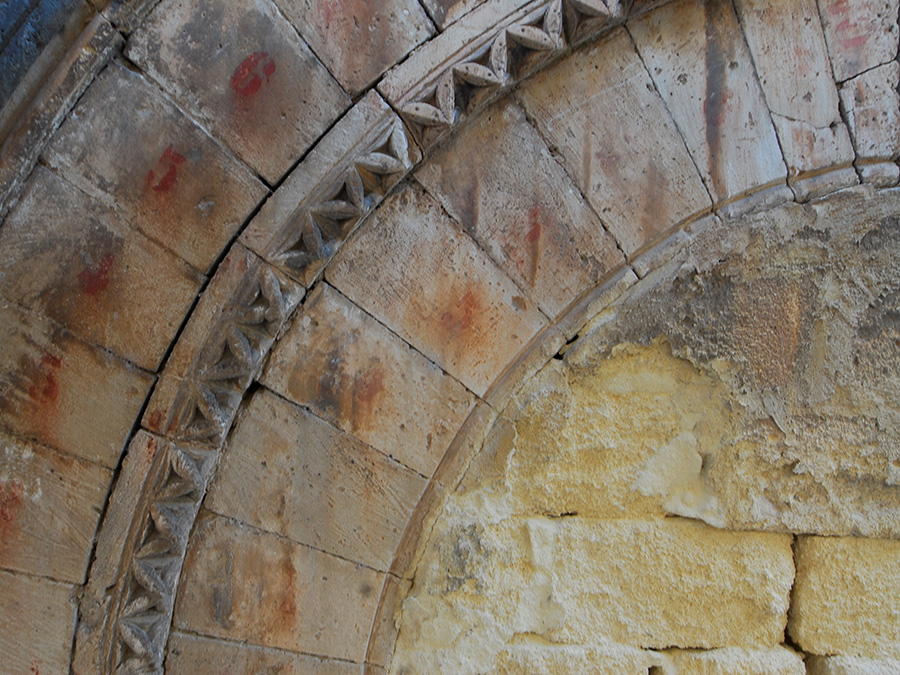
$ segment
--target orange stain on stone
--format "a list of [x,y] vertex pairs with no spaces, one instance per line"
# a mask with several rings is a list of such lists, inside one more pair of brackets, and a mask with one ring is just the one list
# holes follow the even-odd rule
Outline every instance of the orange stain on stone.
[[110,273],[115,259],[112,253],[105,253],[96,264],[87,267],[77,276],[82,288],[83,295],[95,296],[106,290],[110,282]]
[[481,309],[481,300],[470,287],[461,297],[450,305],[442,314],[440,320],[441,325],[451,337],[458,337],[470,330],[474,324],[475,320]]
[[60,389],[56,374],[62,363],[60,358],[45,353],[40,360],[42,384],[35,382],[29,388],[29,395],[32,400],[40,404],[53,404],[58,400]]
[[24,485],[17,481],[10,481],[8,484],[0,483],[0,527],[5,523],[13,523],[15,520],[24,496]]

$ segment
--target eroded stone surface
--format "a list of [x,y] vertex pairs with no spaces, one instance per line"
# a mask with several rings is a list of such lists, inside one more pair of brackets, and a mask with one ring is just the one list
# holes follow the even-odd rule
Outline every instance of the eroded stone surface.
[[266,194],[265,188],[248,170],[158,92],[157,88],[138,75],[114,63],[98,78],[59,132],[45,154],[51,166],[61,169],[67,178],[121,214],[123,219],[200,270],[206,271],[255,206]]
[[474,239],[490,254],[492,258],[549,317],[556,317],[578,297],[624,263],[623,257],[597,217],[581,197],[519,108],[504,101],[486,112],[452,142],[441,148],[415,175]]
[[512,359],[546,323],[546,319],[474,242],[455,227],[433,199],[412,188],[406,188],[383,203],[368,226],[343,248],[326,275],[330,282],[358,305],[369,312],[477,394],[481,396]]
[[864,657],[842,656],[812,656],[807,659],[808,675],[900,675],[900,660],[890,659],[873,659]]
[[884,64],[896,58],[898,47],[898,0],[817,0],[832,60],[836,81],[842,82],[878,65]]
[[77,583],[83,582],[99,517],[112,476],[110,471],[94,464],[61,455],[49,449],[0,434],[0,567]]
[[854,143],[862,177],[877,185],[891,185],[896,184],[900,171],[893,162],[900,154],[900,95],[897,90],[900,79],[900,64],[893,62],[865,72],[841,85],[840,96]]
[[665,5],[629,24],[629,29],[656,85],[674,118],[714,200],[719,202],[738,197],[759,187],[776,184],[784,180],[786,172],[778,142],[741,28],[730,4],[712,0],[697,2],[683,0]]
[[384,575],[375,571],[266,533],[250,530],[218,517],[211,517],[200,521],[196,526],[186,560],[174,618],[175,627],[194,633],[311,654],[362,662]]
[[405,525],[425,486],[423,477],[305,411],[265,390],[252,397],[235,429],[206,502],[207,508],[307,545],[385,570],[389,567]]
[[379,77],[385,70],[399,61],[413,48],[433,35],[434,30],[421,5],[414,0],[392,0],[376,2],[361,0],[346,2],[335,0],[279,0],[279,4],[310,46],[348,93],[354,96]]
[[329,286],[323,283],[307,301],[274,351],[261,381],[279,393],[334,423],[342,429],[426,476],[431,476],[457,430],[472,408],[474,397],[461,385]]
[[0,230],[0,293],[8,299],[47,315],[89,342],[108,348],[148,370],[155,370],[203,281],[201,275],[170,253],[120,222],[113,213],[44,167],[36,171],[26,194]]
[[462,16],[487,0],[423,0],[423,5],[427,10],[431,17],[441,30],[458,19]]
[[159,5],[129,40],[126,53],[218,138],[271,183],[275,182],[349,104],[349,99],[270,0],[229,0],[198,4],[181,0],[170,0]]
[[843,537],[801,537],[796,545],[797,577],[794,588],[789,629],[792,638],[806,651],[816,654],[900,658],[900,541]]
[[519,91],[519,98],[541,133],[561,154],[567,169],[626,254],[631,255],[680,222],[709,208],[710,200],[680,136],[664,106],[626,32],[619,30],[602,42],[574,54],[559,64],[528,80]]

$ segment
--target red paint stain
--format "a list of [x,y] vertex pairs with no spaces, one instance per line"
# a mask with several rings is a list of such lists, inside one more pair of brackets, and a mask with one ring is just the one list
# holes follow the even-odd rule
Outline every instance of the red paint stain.
[[231,86],[233,90],[242,96],[247,97],[251,96],[259,91],[263,84],[263,76],[267,84],[276,71],[277,67],[275,62],[267,52],[255,52],[244,59],[234,72],[231,78]]
[[43,382],[41,386],[36,382],[29,387],[29,395],[34,401],[42,404],[55,403],[59,397],[60,389],[58,381],[56,377],[56,372],[61,366],[61,360],[57,357],[48,354],[43,356],[40,361]]
[[469,330],[473,325],[480,308],[480,300],[471,289],[467,289],[467,291],[441,315],[440,321],[443,328],[453,336],[457,336]]
[[78,275],[78,279],[81,284],[83,294],[93,296],[105,290],[109,284],[109,274],[114,261],[114,256],[110,253],[105,253],[97,263],[91,266],[87,267]]
[[177,179],[178,171],[176,167],[186,161],[184,156],[174,150],[173,145],[169,145],[159,158],[158,163],[161,170],[161,176],[157,181],[157,173],[152,169],[148,171],[146,178],[147,186],[156,192],[164,193],[172,189]]
[[0,483],[0,521],[7,523],[12,523],[16,517],[24,496],[24,485],[17,481],[12,481],[7,484]]
[[365,426],[371,426],[371,415],[377,411],[377,402],[385,390],[384,381],[384,369],[382,363],[377,363],[356,374],[353,379],[352,419],[355,430]]

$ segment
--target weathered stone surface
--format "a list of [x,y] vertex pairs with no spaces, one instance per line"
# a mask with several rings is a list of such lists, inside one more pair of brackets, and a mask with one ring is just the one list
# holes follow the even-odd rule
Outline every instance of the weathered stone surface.
[[125,54],[156,80],[199,121],[269,182],[273,184],[349,104],[349,99],[284,18],[268,0],[221,0],[200,5],[182,0],[168,0],[158,6],[129,40]]
[[198,522],[192,537],[176,607],[175,627],[194,633],[322,656],[362,662],[384,575],[369,569],[269,534],[248,530],[216,516]]
[[39,579],[0,570],[0,660],[6,673],[68,673],[72,633],[75,622],[75,607],[70,597],[74,589],[70,586],[46,579]]
[[305,303],[274,351],[261,382],[274,390],[335,424],[340,428],[426,476],[431,476],[457,430],[473,407],[474,397],[466,389],[329,286],[322,283]]
[[519,92],[519,98],[542,134],[560,153],[567,169],[626,254],[630,256],[680,222],[709,209],[710,200],[680,136],[657,93],[626,32],[618,29],[610,38],[575,54],[526,82]]
[[304,283],[309,285],[361,219],[377,205],[422,155],[415,144],[410,142],[402,122],[376,92],[369,92],[322,138],[265,204],[242,235],[241,242]]
[[890,659],[872,659],[864,657],[842,656],[820,656],[812,655],[807,658],[807,675],[900,675],[900,660]]
[[151,376],[100,350],[86,345],[69,334],[26,312],[0,302],[0,425],[24,437],[30,437],[64,452],[111,468],[115,467],[128,435],[153,383]]
[[512,359],[547,322],[538,309],[524,298],[516,287],[473,241],[460,232],[442,212],[434,200],[412,188],[407,188],[386,201],[356,238],[342,249],[327,273],[329,281],[358,305],[369,312],[477,394],[482,395]]
[[423,0],[423,5],[437,26],[442,30],[473,9],[484,3],[487,0]]
[[688,651],[672,650],[665,652],[668,663],[663,673],[671,672],[675,674],[694,675],[806,675],[807,671],[801,654],[784,647],[778,647],[768,650],[753,650],[730,648],[706,651]]
[[662,666],[667,661],[661,653],[642,650],[624,645],[608,644],[600,646],[559,645],[521,639],[500,652],[495,659],[493,672],[505,675],[553,675],[557,673],[591,673],[595,675],[646,675],[650,673],[668,673]]
[[893,62],[866,72],[844,83],[840,90],[840,95],[856,150],[858,166],[863,179],[880,186],[896,184],[900,171],[893,162],[900,154],[900,95],[897,90],[900,79],[900,64]]
[[441,148],[415,176],[510,277],[550,317],[557,317],[578,297],[624,263],[623,256],[595,214],[574,189],[570,181],[519,108],[504,101],[482,115],[452,142]]
[[736,199],[751,191],[784,182],[786,172],[778,142],[741,28],[730,4],[712,0],[697,2],[683,0],[665,5],[629,24],[629,29],[657,87],[671,112],[714,200],[718,202]]
[[789,627],[790,635],[803,650],[816,654],[900,658],[900,542],[893,540],[880,540],[848,537],[842,538],[800,537],[796,545],[797,577],[794,587]]
[[261,391],[253,397],[233,433],[217,476],[206,502],[210,509],[296,541],[383,570],[388,569],[407,521],[425,486],[424,478],[301,409],[266,391]]
[[610,641],[635,647],[775,647],[782,639],[794,570],[789,535],[725,532],[685,520],[594,520],[573,516],[555,519],[504,517],[495,510],[488,518],[460,501],[452,502],[437,523],[417,572],[415,587],[404,603],[393,671],[433,672],[441,666],[458,673],[479,672],[518,634],[530,633],[559,644],[588,645]]
[[382,666],[389,664],[394,651],[396,639],[396,614],[394,609],[398,607],[399,600],[407,595],[412,585],[411,581],[388,574],[385,579],[367,650],[366,663]]
[[898,0],[817,0],[831,57],[836,81],[842,82],[876,66],[887,63],[897,57],[898,43]]
[[401,60],[411,50],[434,34],[434,30],[421,5],[414,0],[385,0],[375,3],[364,0],[349,2],[305,0],[279,0],[278,3],[309,45],[348,93],[355,95],[371,84],[388,68]]
[[[842,122],[826,128],[817,128],[807,123],[772,114],[772,118],[788,167],[789,174],[788,181],[800,201],[806,201],[810,198],[858,183],[856,171],[849,165],[855,158],[848,130]],[[832,167],[823,173],[815,173],[826,167]]]
[[69,457],[65,457],[49,449],[0,434],[0,567],[77,583],[83,582],[98,520],[112,476],[110,471],[102,467]]
[[203,278],[170,253],[119,222],[114,214],[47,169],[39,168],[33,176],[28,191],[0,229],[0,294],[12,301],[45,314],[88,341],[107,348],[149,370],[155,370],[195,296]]
[[170,638],[166,668],[168,672],[178,673],[195,672],[240,673],[277,673],[281,675],[362,675],[362,665],[298,654],[289,652],[174,632]]
[[141,76],[117,64],[112,64],[96,80],[56,136],[44,155],[50,165],[62,171],[66,178],[119,213],[129,223],[200,270],[206,271],[255,206],[266,194],[265,188],[253,175]]

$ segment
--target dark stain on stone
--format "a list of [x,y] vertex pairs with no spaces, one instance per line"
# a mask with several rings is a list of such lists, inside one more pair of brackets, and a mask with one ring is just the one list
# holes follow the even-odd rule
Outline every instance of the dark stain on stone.
[[353,379],[352,394],[352,403],[353,413],[352,418],[355,429],[366,426],[370,423],[372,413],[376,411],[377,404],[385,390],[384,385],[384,378],[385,374],[383,365],[376,361],[363,371],[355,374]]
[[319,379],[315,399],[316,405],[334,417],[340,417],[342,410],[342,404],[344,377],[344,362],[343,351],[337,337],[326,360]]
[[720,198],[726,196],[727,192],[724,176],[728,167],[721,163],[721,155],[723,138],[721,128],[728,110],[728,103],[733,95],[727,85],[727,71],[733,59],[733,48],[726,44],[720,29],[728,19],[726,4],[717,0],[705,0],[706,30],[706,95],[703,107],[706,125],[706,137],[709,154],[708,168],[715,197]]
[[31,399],[37,403],[42,404],[53,404],[58,400],[60,389],[56,374],[62,364],[61,359],[50,354],[46,354],[41,357],[38,373],[35,379],[40,378],[40,382],[36,381],[31,384],[28,391]]
[[115,258],[112,253],[107,252],[103,254],[97,262],[90,264],[79,273],[77,278],[81,286],[82,294],[90,296],[96,296],[100,293],[106,290],[110,282],[110,275],[114,262]]

